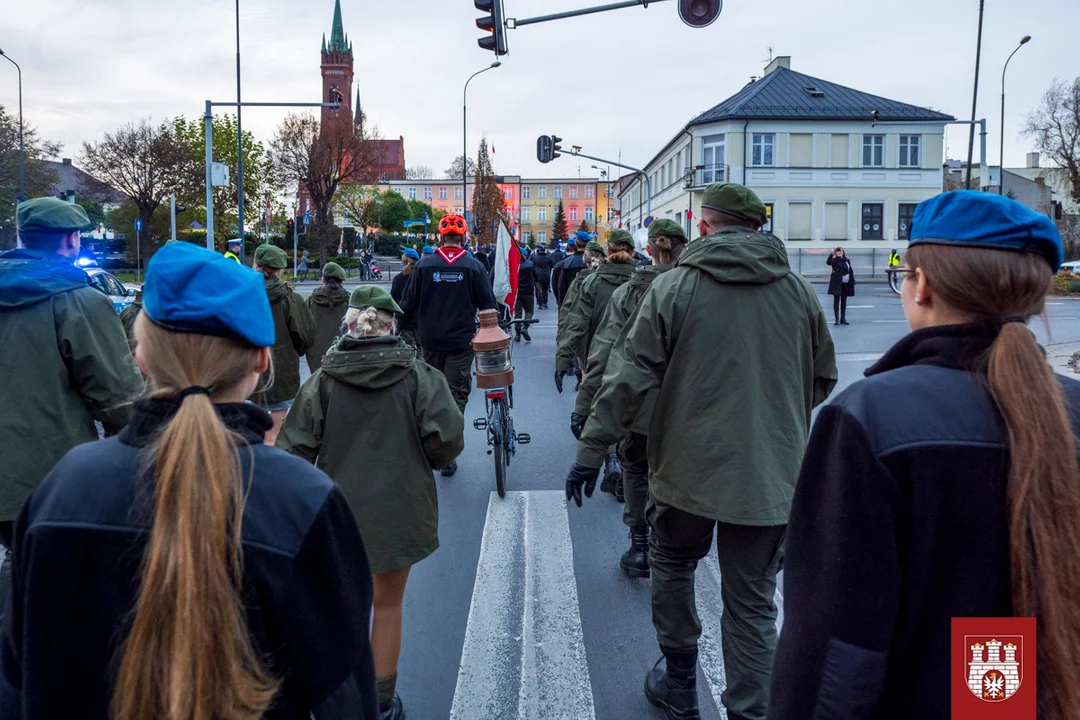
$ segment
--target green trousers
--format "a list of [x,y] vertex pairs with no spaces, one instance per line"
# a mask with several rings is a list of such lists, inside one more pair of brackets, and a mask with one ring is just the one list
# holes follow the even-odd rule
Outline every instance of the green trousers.
[[516,301],[514,319],[521,319],[523,315],[525,320],[532,320],[534,315],[535,303],[535,299],[533,295],[524,296],[519,294]]
[[623,487],[625,499],[623,517],[623,523],[630,527],[647,526],[646,505],[648,498],[648,483],[649,467],[647,453],[647,436],[636,433],[630,433],[616,446],[616,453],[623,472]]
[[472,349],[446,352],[428,351],[423,352],[425,362],[443,373],[446,378],[453,397],[460,410],[464,413],[472,387],[472,367],[474,356]]
[[652,533],[649,557],[652,576],[652,600],[653,620],[661,650],[677,651],[695,649],[702,629],[696,608],[694,572],[699,561],[709,553],[715,527],[721,583],[721,598],[706,601],[722,601],[721,634],[727,687],[721,699],[729,714],[748,720],[766,719],[772,669],[777,641],[776,576],[782,565],[787,526],[748,526],[723,523],[691,514],[652,499],[646,510]]

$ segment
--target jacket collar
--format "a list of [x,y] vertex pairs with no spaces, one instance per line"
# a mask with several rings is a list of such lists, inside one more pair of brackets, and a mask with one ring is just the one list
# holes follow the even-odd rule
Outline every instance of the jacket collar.
[[[152,443],[166,424],[179,411],[179,403],[171,399],[140,399],[135,402],[133,416],[129,425],[122,430],[118,440],[127,445],[142,448]],[[267,431],[273,427],[273,421],[266,411],[251,403],[224,403],[215,405],[218,414],[227,426],[241,437],[243,442],[250,445],[255,445],[263,442]]]
[[988,352],[1000,331],[1000,326],[990,323],[971,323],[931,327],[912,332],[897,343],[876,363],[864,372],[867,377],[898,368],[915,365],[930,365],[973,372],[985,372]]

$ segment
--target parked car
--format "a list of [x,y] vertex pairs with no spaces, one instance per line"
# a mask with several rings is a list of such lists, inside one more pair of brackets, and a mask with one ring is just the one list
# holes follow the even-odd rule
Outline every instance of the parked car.
[[1074,261],[1066,262],[1061,265],[1061,269],[1066,269],[1074,273],[1080,273],[1080,260]]
[[128,288],[111,274],[98,268],[85,269],[88,276],[90,285],[106,294],[113,303],[115,311],[119,314],[122,310],[133,302],[138,290]]

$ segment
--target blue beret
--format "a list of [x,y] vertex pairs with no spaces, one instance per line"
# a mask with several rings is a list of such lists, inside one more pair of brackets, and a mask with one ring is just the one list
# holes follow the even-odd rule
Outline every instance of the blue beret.
[[414,260],[419,260],[420,256],[415,249],[407,247],[402,249],[403,256],[407,257]]
[[912,221],[910,246],[921,244],[939,244],[1034,253],[1044,256],[1055,273],[1064,259],[1062,239],[1055,225],[1047,216],[1033,211],[1016,201],[996,194],[964,190],[943,193],[920,203],[916,208]]
[[425,255],[433,254],[434,252],[434,247],[429,245],[426,245],[422,250],[422,254]]
[[593,240],[593,238],[591,234],[584,231],[579,231],[576,233],[575,240],[587,243]]
[[146,271],[143,299],[143,310],[154,323],[170,331],[235,338],[257,347],[271,347],[275,341],[275,326],[264,284],[264,276],[217,253],[190,243],[181,241],[168,243],[152,256]]

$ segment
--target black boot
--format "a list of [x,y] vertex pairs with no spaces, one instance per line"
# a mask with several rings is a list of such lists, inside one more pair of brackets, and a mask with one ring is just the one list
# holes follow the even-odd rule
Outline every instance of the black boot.
[[399,696],[395,692],[390,703],[380,708],[381,720],[405,720],[406,716],[403,708],[403,704]]
[[526,326],[521,331],[521,335],[526,342],[531,342],[531,337]]
[[515,333],[514,340],[516,342],[520,342],[522,338],[522,332],[519,327],[519,329],[517,329]]
[[605,459],[604,475],[600,488],[601,492],[607,492],[615,495],[617,485],[621,480],[621,471],[615,454],[609,453]]
[[645,696],[652,705],[665,710],[667,720],[700,720],[696,690],[696,670],[697,652],[696,648],[688,651],[665,651],[665,657],[660,659],[651,671],[647,674],[645,682]]
[[449,477],[453,476],[456,472],[458,467],[455,459],[448,465],[442,468],[440,472],[443,477]]
[[624,474],[620,472],[615,489],[615,497],[618,503],[625,503],[624,480]]
[[840,319],[839,312],[835,312],[837,313],[834,313],[834,325],[839,327],[840,323]]
[[649,531],[648,526],[630,527],[629,535],[631,542],[631,547],[622,556],[620,560],[620,567],[629,577],[640,578],[648,578],[650,574],[650,568],[648,563]]
[[842,325],[849,325],[848,321],[846,319],[846,311],[841,314],[840,323]]

